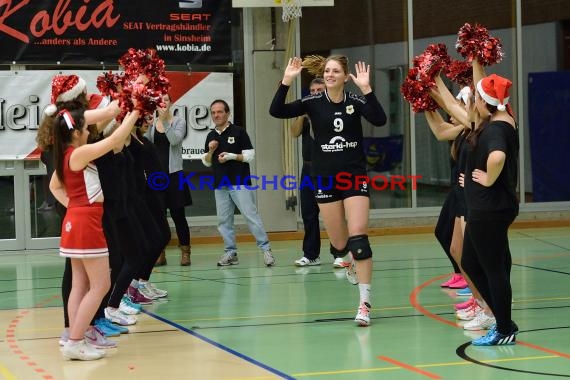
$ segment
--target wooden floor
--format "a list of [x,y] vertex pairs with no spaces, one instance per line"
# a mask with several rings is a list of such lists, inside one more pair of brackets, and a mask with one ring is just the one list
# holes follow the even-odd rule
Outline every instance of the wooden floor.
[[521,329],[516,346],[474,347],[468,343],[482,332],[465,332],[453,315],[453,304],[462,300],[451,291],[440,288],[439,284],[449,277],[450,264],[431,234],[382,236],[371,238],[374,252],[373,325],[367,328],[359,328],[353,322],[358,300],[358,289],[346,281],[343,270],[333,269],[331,255],[323,253],[321,267],[297,268],[291,264],[299,255],[300,241],[280,241],[272,243],[278,266],[264,268],[262,257],[253,243],[240,243],[239,266],[216,268],[222,246],[209,244],[193,246],[192,267],[178,267],[176,249],[170,248],[168,254],[169,265],[156,269],[152,277],[155,284],[169,292],[168,299],[147,307],[130,333],[117,339],[120,348],[109,350],[107,358],[93,362],[64,361],[60,353],[57,341],[63,325],[60,290],[63,261],[54,250],[0,254],[0,378],[9,379],[276,379],[541,379],[570,378],[570,228],[511,229],[513,304],[513,317]]

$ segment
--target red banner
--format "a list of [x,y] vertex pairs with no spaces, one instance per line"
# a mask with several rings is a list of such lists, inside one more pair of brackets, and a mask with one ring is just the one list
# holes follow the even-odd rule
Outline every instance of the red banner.
[[78,63],[85,64],[114,63],[129,48],[155,48],[167,64],[183,64],[192,63],[208,65],[226,65],[231,62],[231,0],[121,0],[5,0],[0,2],[0,63]]

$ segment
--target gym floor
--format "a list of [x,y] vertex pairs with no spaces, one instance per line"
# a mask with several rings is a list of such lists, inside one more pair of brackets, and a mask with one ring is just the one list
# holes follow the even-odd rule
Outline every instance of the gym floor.
[[0,254],[0,378],[9,379],[239,379],[421,379],[425,378],[508,379],[570,378],[570,227],[511,229],[510,238],[512,255],[513,317],[521,329],[516,346],[474,347],[468,342],[484,332],[465,332],[453,314],[453,305],[466,299],[438,285],[449,278],[452,267],[431,233],[372,237],[374,269],[372,325],[364,329],[353,322],[358,304],[358,289],[346,281],[343,269],[333,269],[327,241],[323,240],[322,266],[298,268],[292,264],[300,255],[300,241],[280,241],[272,243],[277,265],[272,268],[264,268],[262,256],[253,243],[240,243],[238,266],[218,268],[216,263],[223,250],[219,244],[193,245],[192,267],[179,267],[177,248],[168,248],[168,266],[156,268],[151,280],[159,287],[168,291],[168,298],[146,307],[129,333],[117,338],[118,348],[109,350],[107,358],[92,362],[65,361],[59,352],[58,341],[63,325],[60,289],[63,260],[54,251],[13,252]]

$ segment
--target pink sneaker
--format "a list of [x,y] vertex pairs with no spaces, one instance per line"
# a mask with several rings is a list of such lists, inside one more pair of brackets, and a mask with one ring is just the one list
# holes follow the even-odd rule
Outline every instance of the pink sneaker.
[[462,279],[462,276],[460,274],[454,273],[450,279],[440,285],[440,287],[448,287],[452,284],[456,282],[461,279]]
[[148,305],[153,303],[153,300],[146,297],[137,289],[135,289],[134,294],[131,294],[128,290],[126,295],[130,298],[132,302],[143,305]]
[[461,278],[457,281],[450,284],[449,287],[451,289],[463,289],[468,287],[468,285],[465,279],[461,276],[459,277]]
[[473,305],[476,302],[473,296],[472,296],[467,301],[454,305],[455,310],[462,310],[467,309]]

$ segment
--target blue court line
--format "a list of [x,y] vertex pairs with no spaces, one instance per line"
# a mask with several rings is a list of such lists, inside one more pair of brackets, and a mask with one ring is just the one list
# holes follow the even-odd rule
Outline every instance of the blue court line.
[[172,326],[177,329],[185,332],[201,340],[233,355],[248,362],[264,369],[284,379],[295,380],[295,378],[290,376],[264,364],[250,357],[236,351],[226,346],[212,340],[194,331],[153,313],[143,310],[144,313],[167,324]]

